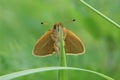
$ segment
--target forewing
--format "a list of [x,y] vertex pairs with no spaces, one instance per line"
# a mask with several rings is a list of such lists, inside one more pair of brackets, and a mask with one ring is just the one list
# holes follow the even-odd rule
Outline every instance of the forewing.
[[53,45],[54,41],[51,39],[51,35],[53,31],[54,30],[50,30],[48,31],[39,39],[35,45],[34,49],[33,50],[33,55],[40,56],[45,56],[51,54],[52,54],[53,50],[54,52]]
[[65,29],[64,32],[66,34],[65,41],[65,52],[71,54],[73,54],[84,53],[85,49],[84,51],[84,46],[81,41],[75,34],[70,31]]

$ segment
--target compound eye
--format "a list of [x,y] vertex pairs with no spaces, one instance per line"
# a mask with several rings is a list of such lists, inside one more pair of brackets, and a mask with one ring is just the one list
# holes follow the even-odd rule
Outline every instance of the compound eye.
[[63,27],[63,25],[64,24],[60,23],[60,26]]
[[54,30],[56,29],[56,25],[53,26]]

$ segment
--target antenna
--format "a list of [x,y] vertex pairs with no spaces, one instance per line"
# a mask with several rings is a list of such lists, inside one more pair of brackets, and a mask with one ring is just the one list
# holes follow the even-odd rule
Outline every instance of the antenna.
[[[76,21],[76,19],[73,19],[67,22],[66,23],[65,25],[69,25],[71,23]],[[45,22],[41,22],[42,25],[51,25],[49,23]]]
[[69,25],[71,23],[75,22],[76,20],[77,19],[73,19],[67,22],[66,23],[65,25]]

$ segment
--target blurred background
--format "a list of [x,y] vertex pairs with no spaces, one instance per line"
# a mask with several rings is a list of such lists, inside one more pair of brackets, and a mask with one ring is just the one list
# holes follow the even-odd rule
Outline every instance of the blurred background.
[[[68,55],[67,58],[67,65],[73,67],[84,68],[95,71],[100,72],[109,76],[117,80],[120,80],[120,30],[102,18],[97,15],[86,7],[82,6],[79,0],[0,0],[0,75],[2,75],[18,71],[34,68],[44,67],[59,66],[59,62],[58,58],[56,54],[51,55],[53,56],[45,57],[36,57],[32,55],[32,50],[36,42],[46,31],[50,29],[55,22],[62,22],[64,26],[65,27],[75,33],[83,42],[85,46],[86,50],[85,55],[73,56]],[[120,4],[119,6],[120,1],[118,0],[85,0],[86,2],[107,16],[115,21],[120,24]],[[57,76],[56,71],[52,71],[50,72],[46,72],[33,74],[14,79],[15,80],[56,80]],[[68,71],[69,75],[68,79],[71,80],[104,80],[104,79],[94,74],[92,74],[85,72],[72,71]],[[76,19],[76,22],[68,24],[66,23],[73,19]],[[49,24],[47,25],[43,25],[39,24],[42,22],[46,22]]]

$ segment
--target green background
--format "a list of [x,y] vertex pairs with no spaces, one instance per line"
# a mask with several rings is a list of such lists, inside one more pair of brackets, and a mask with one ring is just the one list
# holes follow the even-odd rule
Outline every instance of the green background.
[[[44,67],[59,66],[59,62],[58,57],[55,53],[51,56],[47,57],[36,57],[32,55],[32,50],[34,46],[34,45],[39,38],[41,36],[48,30],[51,28],[54,23],[58,22],[62,22],[64,26],[65,27],[73,32],[81,39],[85,46],[86,50],[85,54],[84,55],[74,56],[67,56],[67,65],[73,67],[84,68],[95,71],[100,72],[109,76],[117,80],[119,80],[120,78],[120,30],[102,18],[98,16],[98,15],[87,8],[81,5],[79,0],[0,0],[0,75],[2,75],[14,72],[33,68]],[[86,0],[87,3],[91,5],[95,8],[100,11],[104,14],[118,23],[120,23],[120,4],[119,6],[120,1],[118,0]],[[47,72],[39,73],[29,75],[14,79],[15,80],[56,80],[57,78],[57,71],[51,71]],[[89,73],[85,72],[72,71],[68,71],[68,79],[71,80],[104,80],[104,79],[94,74]],[[68,23],[71,19],[76,19],[76,22],[72,23]],[[44,22],[48,23],[48,25],[42,25],[39,23]]]

